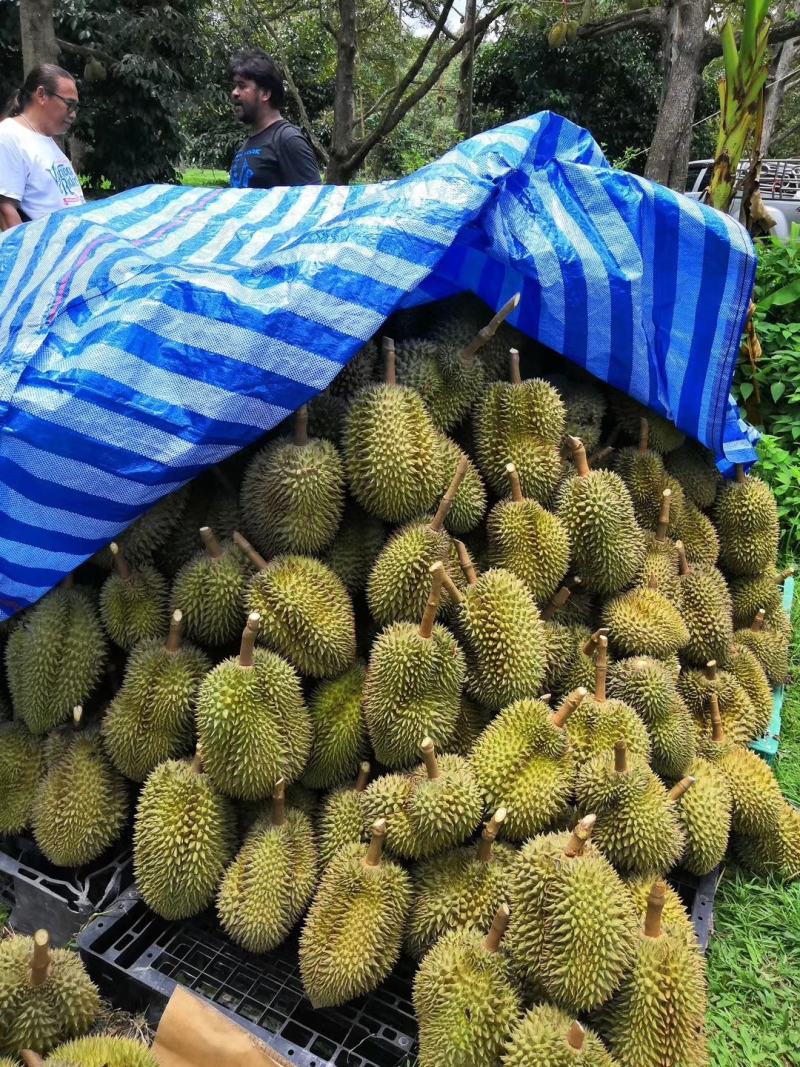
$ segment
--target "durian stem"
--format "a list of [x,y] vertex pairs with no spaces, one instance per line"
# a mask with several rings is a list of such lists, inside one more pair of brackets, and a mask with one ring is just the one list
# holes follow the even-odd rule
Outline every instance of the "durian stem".
[[252,668],[254,661],[254,649],[261,618],[259,613],[253,612],[248,617],[242,636],[239,659],[239,666],[243,668]]
[[717,675],[717,664],[716,660],[709,660],[706,664],[704,670],[705,678],[709,681],[716,681]]
[[275,784],[272,795],[272,801],[271,824],[277,827],[284,825],[286,820],[285,799],[285,783],[282,777]]
[[419,629],[420,636],[425,639],[430,639],[438,611],[440,600],[443,579],[444,567],[442,563],[438,561],[429,568],[431,576],[431,588]]
[[662,492],[661,505],[655,540],[662,544],[666,542],[668,525],[669,525],[672,491],[668,488]]
[[606,683],[608,656],[607,658],[608,640],[607,636],[599,636],[597,644],[597,652],[595,664],[595,690],[594,699],[599,703],[604,703],[606,700]]
[[568,441],[571,449],[573,461],[575,465],[577,473],[579,477],[584,477],[590,474],[590,468],[587,459],[585,447],[580,439],[576,437],[568,436]]
[[305,404],[296,410],[294,424],[293,443],[297,446],[304,446],[308,444],[308,408]]
[[458,539],[454,539],[461,566],[467,580],[470,585],[476,584],[478,579],[476,568],[470,556],[466,545]]
[[519,351],[515,348],[509,349],[509,377],[512,384],[518,385],[522,384],[520,369],[520,356]]
[[31,969],[31,985],[35,988],[42,985],[48,977],[51,963],[49,946],[50,942],[49,932],[41,928],[33,934],[33,951]]
[[684,543],[680,540],[675,542],[675,547],[678,554],[678,564],[679,574],[682,576],[689,574],[691,569],[687,560]]
[[751,625],[751,630],[754,632],[761,632],[764,628],[766,612],[764,608],[760,608],[757,613]]
[[131,572],[130,567],[123,555],[120,547],[116,542],[112,542],[109,547],[112,554],[115,568],[120,578],[124,581],[128,581],[131,576]]
[[220,559],[223,555],[223,551],[217,538],[212,529],[208,525],[200,528],[200,536],[208,554],[213,559]]
[[550,621],[560,609],[564,607],[572,595],[572,590],[566,586],[562,586],[554,595],[546,606],[541,610],[541,617],[543,621]]
[[472,362],[475,355],[494,335],[501,324],[520,302],[520,294],[518,293],[509,299],[493,317],[488,324],[480,329],[476,335],[459,353],[459,359],[463,366],[468,367]]
[[564,850],[564,855],[570,858],[580,857],[584,852],[586,843],[591,836],[596,819],[596,815],[590,814],[580,820],[572,832],[571,837]]
[[268,563],[244,537],[239,531],[233,531],[232,538],[234,543],[245,555],[258,570],[263,570],[268,567]]
[[737,483],[744,483],[746,480],[746,476],[743,464],[735,464],[735,479]]
[[434,741],[429,737],[425,737],[421,745],[421,750],[423,761],[429,780],[435,780],[440,776],[440,772],[436,756]]
[[492,847],[500,829],[507,816],[507,810],[500,806],[485,825],[482,832],[480,841],[478,846],[477,857],[480,862],[488,862],[491,857]]
[[613,453],[615,449],[612,445],[607,445],[602,448],[592,453],[588,460],[590,468],[594,469]]
[[608,627],[602,627],[595,631],[585,643],[582,649],[585,656],[592,656],[596,654],[599,640],[603,636],[607,637],[610,631]]
[[175,653],[180,650],[182,642],[182,620],[183,616],[181,610],[175,610],[171,616],[168,635],[165,642],[165,649],[171,653]]
[[483,947],[487,952],[494,953],[498,951],[500,944],[508,926],[510,918],[510,910],[507,904],[501,904],[496,913],[489,931],[483,941]]
[[384,384],[393,385],[397,384],[396,375],[396,357],[395,344],[393,339],[385,336],[382,340],[382,350],[384,362]]
[[449,485],[429,526],[432,531],[438,533],[443,529],[444,523],[451,508],[469,466],[469,459],[463,453],[459,460],[456,471]]
[[644,931],[647,938],[655,939],[661,936],[661,920],[666,898],[666,884],[662,881],[656,881],[652,887],[648,899]]
[[516,503],[520,503],[524,501],[524,497],[522,493],[521,484],[518,471],[513,463],[508,463],[505,468],[510,484],[512,501]]
[[686,776],[668,791],[668,796],[670,800],[677,802],[695,783],[696,779],[691,776]]
[[200,743],[198,742],[195,750],[195,754],[190,765],[190,770],[195,774],[201,774],[203,771],[203,755]]
[[717,692],[711,692],[708,697],[709,701],[712,730],[711,735],[714,742],[718,744],[723,744],[725,740],[725,736],[721,714],[719,706],[719,700]]
[[614,750],[614,768],[616,774],[628,774],[629,768],[627,754],[627,746],[624,740],[620,740],[615,743]]
[[794,566],[790,566],[778,574],[775,581],[779,584],[795,574],[796,569]]
[[569,1047],[579,1053],[583,1048],[586,1032],[582,1025],[577,1020],[572,1023],[566,1037],[566,1041]]
[[354,788],[356,792],[363,792],[366,788],[369,781],[371,770],[371,764],[367,761],[362,761],[359,766],[359,771]]
[[464,602],[464,597],[462,593],[458,588],[449,574],[444,570],[442,577],[443,586],[454,603],[461,604]]
[[639,436],[638,449],[640,453],[648,451],[649,443],[649,435],[650,429],[649,422],[646,417],[641,417],[639,421]]
[[80,731],[83,727],[84,723],[83,718],[83,710],[82,706],[78,705],[73,708],[72,719],[72,726],[75,731]]
[[380,865],[383,848],[387,831],[386,819],[378,819],[372,826],[372,835],[364,861],[365,866],[372,867],[376,867]]
[[44,1067],[44,1060],[39,1055],[39,1054],[31,1050],[21,1050],[20,1054],[24,1067]]
[[558,728],[562,728],[580,704],[587,694],[587,689],[584,687],[579,687],[567,695],[556,712],[551,715],[550,720],[553,725]]

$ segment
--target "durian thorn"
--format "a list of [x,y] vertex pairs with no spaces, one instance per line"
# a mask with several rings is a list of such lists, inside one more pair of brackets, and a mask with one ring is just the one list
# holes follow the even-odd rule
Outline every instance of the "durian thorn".
[[558,710],[551,715],[550,720],[553,725],[558,728],[562,728],[580,704],[587,694],[587,689],[584,687],[579,687],[566,695]]
[[587,459],[585,447],[582,441],[578,437],[568,436],[567,438],[572,454],[572,458],[575,465],[578,476],[583,477],[591,473]]
[[354,788],[356,792],[362,792],[366,789],[371,773],[371,764],[367,761],[362,761],[359,766],[359,771]]
[[648,451],[650,427],[648,419],[645,417],[640,417],[639,424],[639,436],[638,449],[639,453]]
[[425,737],[422,742],[420,747],[423,761],[429,780],[434,780],[441,776],[436,755],[434,741],[429,737]]
[[196,746],[195,752],[190,765],[190,770],[195,774],[201,774],[203,771],[203,754],[200,742],[198,742]]
[[115,568],[120,578],[124,581],[128,581],[131,576],[131,569],[121,550],[120,546],[116,542],[112,542],[109,546],[113,559]]
[[224,554],[218,539],[210,527],[206,526],[200,528],[199,533],[204,546],[209,556],[213,559],[220,559]]
[[480,862],[488,862],[491,857],[492,847],[501,827],[507,816],[507,811],[504,807],[500,807],[495,812],[490,819],[484,826],[478,848],[477,857]]
[[569,858],[573,858],[580,857],[584,853],[586,842],[590,839],[596,819],[596,815],[590,814],[581,819],[574,828],[570,839],[564,849],[564,854]]
[[308,406],[305,404],[298,408],[295,413],[293,435],[293,443],[297,446],[304,446],[308,444],[309,437],[308,434]]
[[611,455],[615,451],[614,447],[610,445],[606,445],[600,449],[593,452],[587,461],[591,469],[593,469]]
[[72,716],[72,721],[73,729],[77,731],[81,730],[83,726],[83,707],[77,704],[73,709]]
[[242,636],[240,648],[239,661],[239,666],[243,668],[252,668],[254,661],[254,647],[261,619],[259,612],[254,612],[249,614]]
[[620,740],[615,743],[614,750],[614,768],[616,774],[627,774],[629,770],[628,759],[627,746],[624,740]]
[[43,984],[49,976],[51,966],[50,945],[50,937],[48,931],[44,929],[38,929],[33,936],[33,950],[31,966],[31,984],[34,988]]
[[610,631],[609,627],[602,627],[593,633],[583,646],[582,650],[585,656],[592,656],[596,654],[600,637],[607,637]]
[[510,484],[512,501],[516,503],[520,503],[524,501],[519,474],[516,467],[512,462],[505,465],[505,471],[508,476]]
[[793,566],[789,566],[778,574],[776,577],[776,582],[779,584],[795,574],[796,568]]
[[751,625],[751,630],[754,632],[759,632],[763,631],[765,622],[766,612],[764,608],[760,608],[755,616]]
[[725,740],[724,728],[720,710],[718,694],[715,691],[710,693],[708,698],[709,702],[712,727],[711,735],[714,742],[718,744],[723,744]]
[[272,794],[271,824],[277,827],[282,826],[286,820],[285,789],[285,783],[283,778],[279,778],[275,784]]
[[509,378],[511,383],[515,385],[522,385],[520,369],[520,356],[519,351],[515,348],[509,348]]
[[44,1067],[44,1061],[39,1054],[31,1050],[20,1050],[20,1056],[24,1067]]
[[694,776],[686,776],[673,786],[668,792],[669,799],[677,802],[695,784],[696,780]]
[[438,561],[428,569],[431,576],[431,587],[419,629],[420,636],[426,640],[431,638],[433,628],[439,607],[444,571],[444,565]]
[[645,936],[652,939],[657,939],[661,934],[661,921],[666,899],[666,884],[659,880],[653,884],[648,898],[644,930]]
[[499,327],[507,317],[519,304],[520,294],[518,293],[507,301],[485,326],[480,329],[476,335],[459,353],[460,362],[466,367],[470,366],[476,353],[494,336]]
[[675,542],[675,547],[678,554],[678,568],[680,576],[685,576],[691,572],[691,568],[686,557],[685,546],[681,539]]
[[260,571],[266,569],[268,566],[266,559],[262,557],[247,539],[238,531],[234,530],[232,534],[232,539],[234,543],[256,567]]
[[542,694],[537,698],[541,703],[548,704],[552,701],[552,694],[549,692],[546,693]]
[[737,483],[744,483],[746,480],[746,476],[743,464],[735,464],[735,479]]
[[66,590],[73,588],[75,584],[75,572],[73,571],[66,575],[59,584],[59,588]]
[[660,510],[655,540],[660,543],[665,543],[667,538],[667,531],[669,523],[672,493],[671,489],[667,488],[662,493]]
[[704,673],[706,680],[714,682],[717,678],[717,660],[710,660],[705,664]]
[[172,614],[170,620],[168,635],[165,642],[165,648],[168,652],[175,653],[180,650],[182,642],[182,625],[183,613],[179,610],[175,610]]
[[608,646],[608,638],[605,636],[599,636],[597,644],[597,651],[595,663],[595,690],[594,699],[599,703],[604,703],[606,700],[606,683],[608,658],[607,654]]
[[397,385],[396,372],[396,355],[394,339],[384,336],[382,340],[382,351],[384,363],[384,382],[388,385]]
[[569,1047],[577,1052],[581,1051],[583,1048],[586,1032],[582,1025],[576,1020],[571,1025],[566,1037],[566,1042]]
[[545,607],[541,610],[541,617],[543,621],[550,621],[560,609],[564,607],[569,600],[572,594],[572,590],[566,586],[562,586],[554,595]]
[[510,909],[506,903],[500,905],[496,912],[490,928],[482,943],[483,948],[488,952],[493,953],[497,952],[510,920]]
[[449,485],[429,526],[432,531],[437,533],[442,530],[446,519],[469,467],[469,460],[467,456],[462,454],[459,459],[455,473]]
[[462,570],[470,585],[476,584],[478,579],[476,567],[471,558],[468,550],[465,544],[461,541],[454,538],[459,560]]
[[364,861],[365,866],[372,867],[376,867],[380,865],[382,853],[387,832],[387,827],[386,820],[381,818],[374,822],[371,829],[371,838]]
[[442,581],[443,586],[454,603],[461,604],[465,601],[462,593],[455,584],[451,576],[447,573],[446,569],[443,569]]

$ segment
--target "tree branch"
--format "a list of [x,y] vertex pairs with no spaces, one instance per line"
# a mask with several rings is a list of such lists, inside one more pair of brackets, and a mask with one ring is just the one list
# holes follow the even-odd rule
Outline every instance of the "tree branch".
[[[768,40],[772,46],[800,36],[800,17],[774,25],[770,30]],[[702,55],[703,66],[707,64],[722,54],[721,38],[708,34],[705,39]],[[736,38],[738,46],[741,35],[737,33]]]
[[[411,6],[418,8],[428,17],[431,22],[435,23],[438,21],[439,15],[430,0],[411,0]],[[452,32],[445,24],[441,32],[452,40],[456,40],[458,35]]]
[[589,22],[579,27],[578,32],[578,40],[589,41],[599,40],[619,32],[634,30],[644,33],[655,33],[662,34],[665,26],[665,20],[663,8],[644,8],[615,15],[593,22]]
[[87,58],[100,60],[108,64],[115,64],[117,60],[104,51],[96,48],[77,44],[56,38],[56,43],[61,51],[63,51]]
[[315,134],[300,93],[290,71],[286,53],[276,32],[271,22],[265,18],[263,24],[275,43],[275,51],[281,63],[285,80],[290,94],[298,110],[301,125],[308,135],[317,154],[323,165],[327,166],[329,159],[328,153]]

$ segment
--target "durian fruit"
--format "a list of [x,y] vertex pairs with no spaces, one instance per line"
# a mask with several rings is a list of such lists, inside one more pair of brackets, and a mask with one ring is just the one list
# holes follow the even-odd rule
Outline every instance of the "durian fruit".
[[592,840],[619,872],[642,875],[663,873],[674,865],[682,854],[685,843],[674,803],[683,789],[693,786],[693,779],[686,777],[674,793],[669,793],[642,757],[629,756],[626,744],[621,740],[615,744],[613,753],[604,752],[592,758],[578,772],[575,788],[579,811],[596,814]]
[[102,725],[104,747],[115,768],[132,781],[143,782],[149,773],[164,759],[181,757],[190,753],[193,747],[194,703],[201,680],[211,668],[211,663],[203,653],[193,645],[182,643],[182,612],[174,611],[166,643],[156,640],[143,641],[133,649],[127,662],[123,684],[105,714]]
[[590,839],[595,819],[591,814],[580,821],[572,832],[554,833],[533,838],[524,845],[512,867],[511,922],[506,943],[516,974],[531,983],[537,999],[550,999],[569,1012],[589,1012],[607,1001],[622,983],[634,959],[637,925],[632,899],[618,875]]
[[345,420],[343,446],[347,478],[352,495],[367,512],[387,522],[402,522],[429,511],[439,493],[442,481],[442,455],[438,434],[422,399],[414,389],[396,384],[395,343],[384,337],[385,383],[366,386],[351,403]]
[[235,816],[229,801],[215,791],[203,771],[201,754],[200,750],[191,762],[168,760],[158,765],[148,778],[141,792],[136,812],[134,831],[134,873],[137,886],[146,904],[159,915],[170,920],[186,918],[199,913],[212,901],[226,866],[234,852]]
[[145,1045],[138,1041],[122,1037],[106,1036],[97,1036],[78,1039],[59,1046],[52,1053],[44,1063],[44,1067],[159,1067],[158,1061]]
[[74,732],[62,752],[51,764],[37,787],[32,808],[32,824],[36,843],[48,860],[58,866],[80,867],[96,859],[120,836],[128,814],[129,797],[125,781],[114,769],[102,749],[98,731],[82,729],[82,709],[77,706],[74,710]]
[[549,691],[559,696],[582,686],[588,688],[594,684],[595,669],[593,656],[596,650],[596,643],[600,636],[607,636],[607,629],[599,628],[593,635],[587,627],[576,623],[565,624],[555,621],[563,602],[572,595],[568,586],[562,586],[541,613],[544,624],[548,666],[543,685]]
[[313,437],[324,437],[337,443],[340,439],[346,414],[352,400],[362,389],[373,381],[378,358],[378,351],[374,340],[369,340],[344,366],[326,389],[311,400],[308,407],[309,419],[309,429]]
[[318,559],[304,556],[278,556],[265,565],[252,579],[245,594],[245,605],[249,613],[258,612],[262,619],[258,640],[287,659],[303,674],[318,678],[331,678],[340,675],[352,665],[356,652],[355,621],[352,601],[343,583],[334,572]]
[[717,565],[720,552],[720,540],[717,532],[709,517],[690,501],[685,500],[680,521],[677,531],[677,535],[684,545],[687,559],[691,564],[700,564],[710,567]]
[[661,593],[655,588],[643,587],[619,594],[607,602],[603,612],[602,621],[608,629],[608,640],[616,655],[625,656],[640,654],[661,659],[669,658],[683,648],[689,640],[689,633],[679,610]]
[[715,567],[688,563],[683,542],[679,540],[675,543],[678,552],[681,594],[681,614],[688,630],[689,638],[682,650],[683,659],[690,664],[700,666],[712,659],[720,660],[725,656],[733,634],[731,600],[725,579]]
[[641,585],[655,588],[680,610],[682,606],[678,551],[667,535],[671,510],[672,490],[666,487],[661,494],[661,505],[655,534],[651,537],[646,537],[646,552],[641,577]]
[[599,445],[603,421],[607,407],[605,396],[594,382],[585,382],[565,381],[563,385],[559,382],[553,381],[559,390],[566,410],[565,435],[580,437],[589,452],[593,451]]
[[106,659],[106,643],[100,622],[88,592],[79,588],[63,586],[52,591],[30,610],[8,639],[5,652],[9,687],[16,716],[22,719],[31,732],[38,735],[69,719],[75,706],[83,703],[91,696],[100,680]]
[[364,817],[368,824],[377,819],[385,819],[387,826],[387,846],[398,858],[417,859],[432,856],[465,841],[477,828],[483,815],[484,805],[480,789],[466,760],[458,756],[447,754],[437,758],[432,738],[425,737],[420,747],[424,763],[407,774],[388,774],[373,781],[363,794]]
[[[649,447],[650,422],[647,418],[642,417],[639,421],[639,438],[637,446],[623,448],[616,453],[613,463],[614,469],[626,485],[632,501],[637,520],[646,530],[654,527],[653,502],[659,499],[666,486],[666,473],[663,460],[660,454]],[[679,486],[674,500],[675,512],[679,512],[682,504],[682,491]],[[676,517],[673,513],[673,524]]]
[[233,941],[253,953],[268,952],[283,941],[308,904],[315,888],[317,872],[317,851],[311,822],[305,814],[295,809],[286,810],[283,781],[279,780],[274,789],[270,816],[260,818],[250,830],[239,852],[224,874],[217,898],[217,910],[222,927]]
[[754,577],[776,564],[779,535],[779,523],[776,499],[771,488],[755,475],[746,476],[741,465],[736,465],[736,480],[726,482],[718,494],[713,513],[721,541],[720,560],[723,567],[730,575]]
[[457,632],[463,639],[467,662],[466,689],[468,695],[487,709],[498,710],[514,700],[537,695],[547,667],[547,650],[544,631],[538,609],[523,582],[504,568],[491,569],[477,578],[471,568],[465,546],[458,542],[459,552],[467,568],[468,585],[462,594],[445,571],[442,580],[456,605],[455,624]]
[[779,573],[771,568],[754,577],[741,577],[732,579],[729,584],[733,608],[733,621],[735,630],[749,627],[760,608],[765,611],[765,622],[769,623],[779,617],[782,609],[782,582],[796,571],[793,566]]
[[337,449],[329,440],[308,438],[308,409],[304,404],[295,414],[293,438],[283,437],[273,440],[251,460],[242,481],[240,505],[245,535],[263,555],[268,557],[281,554],[309,554],[324,551],[334,538],[343,514],[345,484],[342,460]]
[[[677,891],[665,882],[665,893],[663,915],[664,921],[678,934],[682,934],[691,945],[697,945],[697,936],[694,930],[691,917]],[[628,877],[623,879],[625,886],[631,897],[638,920],[643,923],[647,912],[650,894],[656,880],[651,876],[645,877]]]
[[157,567],[160,572],[173,578],[182,567],[191,560],[202,547],[199,530],[204,527],[212,528],[222,541],[229,540],[240,521],[237,492],[233,484],[220,467],[213,467],[193,480],[188,487],[188,501],[178,524],[156,556]]
[[774,876],[785,882],[800,880],[800,811],[784,800],[779,812],[776,829],[765,834],[734,837],[734,851],[740,863],[759,877]]
[[506,1050],[501,1061],[502,1067],[616,1067],[615,1063],[596,1034],[553,1005],[542,1003],[528,1010],[512,1032],[506,1046]]
[[768,729],[772,718],[773,692],[765,671],[755,654],[746,646],[733,642],[730,646],[724,661],[726,668],[742,687],[749,698],[755,712],[753,723],[755,736],[760,736]]
[[636,521],[630,495],[619,476],[609,471],[589,469],[583,444],[576,438],[569,438],[578,474],[566,482],[561,491],[556,512],[567,530],[572,548],[573,566],[578,570],[587,589],[606,595],[620,591],[630,584],[641,570],[645,555],[644,536]]
[[30,826],[34,797],[43,768],[43,752],[40,738],[31,734],[23,722],[3,722],[0,726],[0,835],[21,833]]
[[[183,487],[163,497],[131,524],[117,540],[131,565],[135,567],[151,564],[155,553],[164,547],[183,519],[189,496],[189,486]],[[107,566],[112,566],[112,560],[108,557]]]
[[522,381],[519,368],[519,352],[512,348],[510,355],[510,382],[499,382],[490,386],[475,410],[476,455],[480,467],[489,485],[499,497],[509,490],[506,466],[510,461],[517,468],[523,495],[540,503],[548,500],[561,475],[560,443],[564,432],[565,408],[557,391],[547,382],[541,379]]
[[778,630],[765,628],[765,612],[763,608],[758,611],[749,628],[736,630],[734,636],[736,643],[749,649],[755,656],[763,668],[771,685],[777,687],[784,684],[789,670],[788,641],[785,634]]
[[496,1067],[506,1040],[522,1009],[507,957],[499,948],[509,920],[509,907],[504,903],[498,908],[487,936],[474,929],[457,929],[444,934],[423,959],[414,981],[413,1000],[419,1024],[419,1067]]
[[649,426],[649,447],[659,453],[665,455],[681,446],[685,440],[685,434],[671,422],[656,414],[629,396],[619,391],[613,391],[609,397],[611,407],[623,431],[631,438],[636,440],[640,432],[641,418],[647,418]]
[[381,856],[386,833],[386,822],[378,819],[372,827],[372,837],[369,846],[357,844],[343,846],[335,853],[323,873],[300,937],[299,955],[300,971],[305,989],[314,1007],[318,1008],[338,1005],[372,990],[391,972],[400,954],[404,929],[411,899],[410,879],[405,869]]
[[450,533],[463,535],[474,529],[480,524],[485,514],[487,502],[486,491],[478,469],[457,443],[444,435],[440,434],[443,480],[441,487],[442,495],[446,492],[453,472],[455,472],[462,459],[466,459],[466,469],[463,480],[457,490],[445,519],[445,527]]
[[79,1036],[91,1027],[100,1009],[100,999],[95,985],[91,982],[77,953],[67,949],[50,949],[50,938],[47,930],[39,930],[31,937],[14,936],[0,942],[0,1053],[16,1054],[20,1049],[30,1049],[44,1054],[66,1039]]
[[756,736],[759,714],[744,689],[728,671],[718,671],[717,662],[710,659],[703,671],[691,669],[683,671],[678,680],[678,689],[694,718],[699,740],[706,739],[711,735],[711,726],[709,697],[712,692],[717,696],[725,733],[728,740],[735,744],[746,744]]
[[600,1031],[619,1067],[707,1067],[710,1062],[705,1030],[705,1015],[707,1002],[704,960],[698,946],[687,941],[680,930],[662,920],[665,892],[664,882],[656,882],[651,890],[646,917],[639,933],[638,946],[633,966],[615,997],[601,1012],[599,1022]]
[[510,704],[488,725],[474,746],[469,759],[471,769],[490,809],[502,805],[507,814],[504,829],[507,836],[514,840],[522,840],[550,827],[569,801],[572,793],[574,769],[569,743],[569,720],[586,695],[586,689],[580,688],[569,694],[557,712],[553,713],[544,701],[527,699]]
[[444,568],[440,562],[432,567],[430,592],[421,623],[417,626],[403,622],[395,623],[384,630],[373,645],[364,690],[363,710],[368,732],[378,761],[389,767],[406,767],[418,757],[420,738],[429,735],[440,748],[447,748],[454,735],[460,712],[461,692],[465,675],[464,654],[448,629],[435,623]]
[[686,494],[696,506],[707,511],[712,507],[723,480],[717,468],[712,452],[695,442],[687,440],[684,444],[669,453],[665,458],[665,463],[669,473],[680,482]]
[[594,628],[596,612],[594,595],[585,589],[582,580],[579,575],[572,575],[563,583],[570,589],[570,596],[565,603],[558,606],[552,617],[553,621],[566,625],[579,625]]
[[164,636],[168,593],[166,581],[152,565],[145,565],[132,570],[117,543],[113,542],[109,547],[114,559],[115,571],[105,581],[100,591],[99,602],[100,616],[106,631],[113,642],[127,652],[141,640]]
[[360,763],[368,753],[367,731],[362,705],[366,673],[363,663],[357,663],[338,678],[320,683],[311,694],[308,705],[313,735],[310,758],[303,774],[303,784],[312,789],[325,789],[342,784],[357,773]]
[[332,542],[323,556],[323,561],[341,580],[352,597],[366,588],[367,578],[384,544],[386,535],[383,523],[366,513],[356,504],[351,502],[345,510],[342,522]]
[[453,501],[467,471],[468,461],[465,456],[459,460],[457,469],[432,519],[410,523],[394,534],[381,551],[370,574],[367,586],[367,601],[371,614],[379,625],[384,626],[393,622],[418,620],[423,613],[431,584],[430,568],[437,562],[449,567],[453,577],[459,566],[450,562],[452,539],[444,529],[444,523]]
[[474,703],[466,697],[462,695],[458,717],[453,737],[447,747],[454,754],[466,757],[469,756],[477,740],[493,716],[492,712],[488,712]]
[[536,603],[546,603],[556,591],[567,571],[570,557],[569,537],[561,521],[537,502],[523,497],[518,473],[513,463],[508,463],[505,468],[511,487],[511,500],[503,500],[495,505],[487,519],[490,566],[504,568],[522,580]]
[[336,852],[344,845],[361,843],[364,835],[365,815],[363,801],[363,793],[369,781],[371,766],[368,761],[363,761],[360,765],[357,779],[354,787],[344,787],[332,791],[324,801],[317,825],[320,865],[326,867]]
[[182,612],[187,637],[203,646],[213,648],[229,645],[240,631],[245,591],[251,571],[246,558],[234,541],[220,544],[211,528],[203,527],[199,532],[205,548],[182,567],[176,576],[172,591],[171,608]]
[[484,826],[479,843],[449,851],[421,863],[413,873],[414,894],[405,941],[405,949],[413,958],[420,959],[444,933],[456,929],[483,929],[489,926],[498,908],[508,898],[510,866],[517,852],[510,845],[495,842],[506,816],[505,808],[499,808]]
[[676,804],[678,816],[685,839],[684,850],[681,859],[681,866],[689,872],[699,876],[707,875],[721,863],[727,849],[730,833],[733,801],[731,792],[724,774],[718,766],[706,759],[699,757],[692,761],[689,773],[694,782],[693,787],[681,795]]
[[197,729],[208,781],[219,791],[235,799],[253,800],[268,797],[281,777],[289,784],[301,776],[310,752],[312,729],[298,677],[291,665],[273,652],[253,649],[261,617],[251,612],[243,632],[239,656],[226,659],[205,676],[198,692],[196,713]]

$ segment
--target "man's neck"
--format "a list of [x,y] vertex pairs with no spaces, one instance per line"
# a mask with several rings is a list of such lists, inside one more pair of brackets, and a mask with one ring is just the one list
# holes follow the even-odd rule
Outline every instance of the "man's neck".
[[252,125],[250,137],[258,135],[272,125],[281,120],[281,111],[273,110],[268,114],[263,115]]

